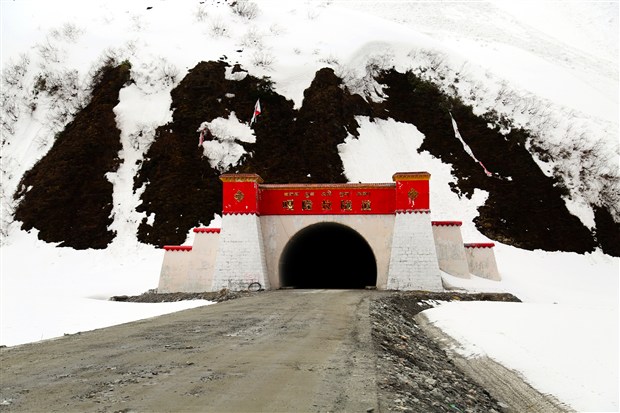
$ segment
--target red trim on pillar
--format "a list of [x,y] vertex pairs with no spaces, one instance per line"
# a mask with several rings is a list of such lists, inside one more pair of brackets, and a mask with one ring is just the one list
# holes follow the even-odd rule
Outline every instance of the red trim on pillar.
[[434,226],[462,226],[462,222],[460,221],[431,221],[431,224]]
[[201,227],[197,228],[194,228],[193,231],[195,233],[220,233],[221,229],[219,228],[206,228]]
[[419,209],[421,210],[396,210],[395,213],[398,214],[430,214],[431,211],[428,209],[424,209],[426,210]]
[[496,245],[493,243],[467,243],[463,245],[466,248],[492,248]]
[[162,248],[167,251],[190,251],[192,250],[192,246],[177,246],[167,245]]
[[226,212],[222,214],[225,215],[258,215],[256,216],[260,215],[254,212]]

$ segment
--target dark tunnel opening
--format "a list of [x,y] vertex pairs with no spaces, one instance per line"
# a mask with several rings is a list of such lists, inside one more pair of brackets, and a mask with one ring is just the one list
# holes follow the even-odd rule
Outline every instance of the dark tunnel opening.
[[372,250],[364,238],[354,230],[344,225],[336,223],[318,223],[310,226],[300,231],[291,238],[282,253],[280,260],[281,287],[335,289],[359,289],[376,285],[377,275],[376,261]]

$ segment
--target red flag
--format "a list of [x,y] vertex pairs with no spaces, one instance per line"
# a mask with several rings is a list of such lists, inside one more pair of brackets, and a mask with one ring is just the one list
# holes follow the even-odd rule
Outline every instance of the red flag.
[[259,100],[258,99],[255,105],[253,115],[250,123],[250,127],[255,121],[257,116],[261,114],[261,109]]
[[199,142],[198,147],[202,146],[204,141],[205,133],[209,126],[209,123],[207,122],[202,122],[200,126],[196,131],[200,133],[199,138]]
[[204,130],[203,130],[201,131],[200,132],[199,141],[199,145],[198,145],[199,147],[203,145],[204,139]]

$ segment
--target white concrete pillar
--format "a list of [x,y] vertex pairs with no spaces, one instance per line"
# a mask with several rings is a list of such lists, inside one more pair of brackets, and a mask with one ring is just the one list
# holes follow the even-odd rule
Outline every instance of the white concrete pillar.
[[183,292],[192,292],[191,288],[187,286],[194,283],[194,280],[190,280],[189,269],[191,262],[192,246],[164,246],[165,251],[157,291],[160,293]]
[[469,243],[464,245],[470,273],[474,274],[474,275],[492,280],[501,281],[493,249],[495,243]]
[[451,275],[462,278],[470,278],[469,268],[462,237],[461,230],[462,221],[432,221],[433,234],[439,267],[443,271]]
[[211,290],[216,291],[225,288],[234,291],[246,290],[251,283],[258,282],[264,290],[270,288],[266,266],[261,225],[258,215],[258,184],[263,180],[256,174],[226,174],[219,177],[223,182],[223,210],[222,225]]
[[395,216],[392,240],[390,261],[388,271],[387,290],[411,290],[444,291],[437,259],[430,217],[430,205],[429,186],[430,174],[426,172],[405,172],[393,174],[393,179],[395,183]]
[[395,218],[388,275],[387,290],[418,290],[442,292],[443,288],[434,242],[429,211],[416,211],[407,213],[397,213]]
[[194,279],[198,281],[193,287],[196,292],[211,291],[216,258],[219,246],[220,228],[201,228],[203,227],[192,230],[195,234],[191,258],[192,258],[189,271],[190,273],[190,279]]

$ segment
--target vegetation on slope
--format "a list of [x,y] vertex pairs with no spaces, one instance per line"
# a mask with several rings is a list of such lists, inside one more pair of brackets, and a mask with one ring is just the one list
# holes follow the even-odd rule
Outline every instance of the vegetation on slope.
[[[489,238],[525,249],[563,250],[583,253],[593,250],[596,245],[591,233],[578,218],[570,214],[562,198],[563,193],[555,180],[544,175],[524,145],[528,138],[527,131],[512,129],[506,136],[487,126],[492,120],[474,115],[472,109],[453,98],[446,97],[431,83],[423,81],[411,73],[399,73],[392,69],[382,75],[379,82],[387,86],[384,91],[389,97],[381,106],[386,111],[376,116],[391,117],[398,121],[414,124],[426,136],[420,151],[427,151],[444,162],[452,165],[458,184],[453,190],[466,196],[471,196],[476,188],[488,191],[489,197],[479,211],[480,215],[475,222],[478,229]],[[492,177],[487,176],[482,167],[466,153],[460,141],[456,139],[451,116],[455,119],[460,133],[480,161],[491,171],[495,173]]]
[[[337,147],[350,134],[358,136],[356,117],[389,118],[413,124],[426,136],[421,149],[452,165],[458,183],[451,189],[462,196],[470,196],[477,187],[490,195],[476,220],[477,229],[490,238],[519,248],[587,252],[600,245],[607,254],[619,256],[620,228],[606,208],[595,207],[596,231],[592,232],[576,217],[570,214],[562,198],[565,193],[559,182],[543,174],[526,147],[529,138],[528,131],[512,128],[508,135],[487,126],[495,121],[492,114],[481,117],[475,115],[471,108],[411,73],[401,73],[393,69],[379,72],[375,81],[385,86],[383,102],[372,102],[350,92],[331,68],[320,69],[304,94],[302,106],[296,111],[292,102],[275,92],[269,78],[260,79],[248,74],[240,80],[232,80],[225,72],[245,72],[238,66],[231,67],[224,61],[199,62],[172,92],[173,121],[157,129],[154,141],[145,156],[135,180],[134,190],[145,186],[138,211],[146,215],[138,230],[138,240],[158,246],[182,243],[191,227],[210,222],[214,214],[221,214],[221,171],[214,169],[198,144],[198,127],[203,123],[235,113],[238,119],[250,120],[256,99],[260,99],[264,111],[253,127],[257,143],[242,143],[247,153],[236,166],[226,172],[255,172],[271,183],[346,182]],[[120,145],[112,109],[118,100],[118,91],[128,79],[128,67],[121,65],[105,75],[94,92],[92,101],[59,136],[53,148],[24,178],[18,197],[22,197],[16,216],[26,229],[38,228],[42,239],[77,248],[104,248],[115,235],[109,231],[112,189],[104,174],[115,169]],[[476,155],[495,176],[489,177],[468,155],[454,133],[452,119],[456,120],[460,133]],[[207,132],[206,140],[215,138]]]
[[57,137],[49,153],[24,175],[15,197],[21,200],[15,212],[15,219],[22,222],[22,229],[27,230],[35,228],[39,231],[39,238],[48,242],[59,242],[61,246],[72,247],[76,249],[105,248],[116,235],[107,228],[112,222],[112,186],[105,173],[116,171],[119,164],[118,153],[121,149],[120,131],[117,127],[113,109],[118,103],[119,90],[130,80],[130,65],[125,63],[115,67],[111,66],[103,67],[97,77],[98,81],[93,89],[90,103],[84,107]]

